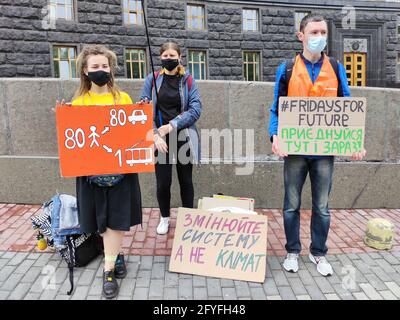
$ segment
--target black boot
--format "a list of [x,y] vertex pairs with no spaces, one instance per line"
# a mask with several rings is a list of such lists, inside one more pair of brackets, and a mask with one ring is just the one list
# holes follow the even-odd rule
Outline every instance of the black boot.
[[117,259],[115,263],[115,268],[114,270],[115,276],[117,279],[121,279],[125,278],[127,274],[127,270],[124,258],[124,256],[121,252],[119,255],[118,253]]
[[105,298],[110,299],[111,299],[117,296],[118,294],[119,287],[117,281],[115,277],[114,270],[110,270],[112,271],[105,271],[103,275],[103,294]]

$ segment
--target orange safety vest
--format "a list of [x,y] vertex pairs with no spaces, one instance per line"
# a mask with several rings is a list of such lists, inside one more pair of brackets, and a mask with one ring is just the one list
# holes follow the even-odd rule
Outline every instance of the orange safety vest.
[[319,74],[316,80],[313,84],[305,64],[300,55],[297,55],[293,67],[292,75],[289,82],[288,89],[288,97],[337,97],[338,86],[339,84],[336,74],[329,60],[325,54],[324,56],[323,63]]

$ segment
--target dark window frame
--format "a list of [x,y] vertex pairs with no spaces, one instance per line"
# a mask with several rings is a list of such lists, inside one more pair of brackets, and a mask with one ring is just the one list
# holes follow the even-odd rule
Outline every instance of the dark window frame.
[[[187,52],[186,61],[187,69],[190,70],[189,65],[190,52],[193,51],[204,52],[205,54],[205,79],[199,79],[202,80],[208,80],[209,78],[209,53],[207,49],[195,48],[187,48]],[[193,73],[192,76],[194,76]]]
[[[78,22],[78,7],[77,9],[78,4],[78,0],[72,0],[72,19],[70,20],[63,18],[61,18],[57,17],[57,11],[56,14],[56,21],[59,20],[65,21]],[[52,0],[47,0],[48,12],[48,16],[51,17],[50,7],[51,1]]]
[[[261,21],[261,12],[260,8],[252,7],[242,7],[241,14],[241,23],[242,27],[241,28],[243,33],[253,33],[251,34],[257,33],[261,33],[262,24]],[[243,25],[244,19],[244,10],[252,10],[256,11],[257,15],[257,29],[256,31],[252,30],[244,30],[244,23]]]
[[[76,48],[76,59],[75,59],[77,62],[77,58],[80,53],[81,49],[81,44],[73,43],[51,43],[50,46],[50,56],[51,62],[50,60],[51,72],[51,77],[57,79],[62,79],[60,78],[55,76],[54,61],[54,53],[53,51],[54,47],[72,47]],[[78,66],[76,66],[76,77],[71,77],[70,80],[73,79],[79,79],[80,77]]]
[[[263,56],[263,51],[261,50],[242,50],[242,67],[243,77],[243,81],[250,82],[262,82],[263,80],[263,70],[262,66]],[[245,61],[244,56],[245,58],[245,53],[258,53],[259,57],[258,70],[259,68],[259,80],[249,80],[245,79],[245,74],[244,69],[245,65]]]
[[[137,80],[141,80],[146,79],[146,78],[150,71],[148,70],[151,69],[149,62],[148,48],[146,47],[132,46],[128,46],[130,47],[124,47],[124,75],[126,79]],[[129,78],[128,75],[128,71],[127,66],[128,62],[126,59],[126,54],[128,50],[143,50],[145,55],[145,69],[144,73],[145,73],[143,78]]]
[[[207,4],[199,2],[193,1],[189,1],[185,3],[185,30],[189,31],[200,32],[208,31],[207,10]],[[202,7],[204,11],[204,20],[203,18],[204,23],[204,27],[203,29],[199,29],[189,28],[189,23],[188,17],[189,19],[188,11],[188,7],[190,6],[195,6]]]

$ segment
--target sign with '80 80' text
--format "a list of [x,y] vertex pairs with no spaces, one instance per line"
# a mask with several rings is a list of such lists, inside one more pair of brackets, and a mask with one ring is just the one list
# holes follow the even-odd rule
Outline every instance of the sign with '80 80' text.
[[98,106],[57,106],[56,111],[56,118],[61,176],[70,177],[105,174],[148,172],[154,172],[153,127],[153,108],[151,104],[135,105]]

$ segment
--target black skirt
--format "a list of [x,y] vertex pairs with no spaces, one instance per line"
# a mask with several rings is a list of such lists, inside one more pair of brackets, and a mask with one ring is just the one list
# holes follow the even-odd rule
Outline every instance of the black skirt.
[[131,227],[142,223],[142,210],[141,195],[138,174],[126,174],[121,182],[111,187],[100,187],[93,183],[88,182],[86,177],[76,177],[76,183],[77,205],[80,225],[82,232],[87,233],[97,232],[104,233],[107,228],[119,231],[129,231]]

